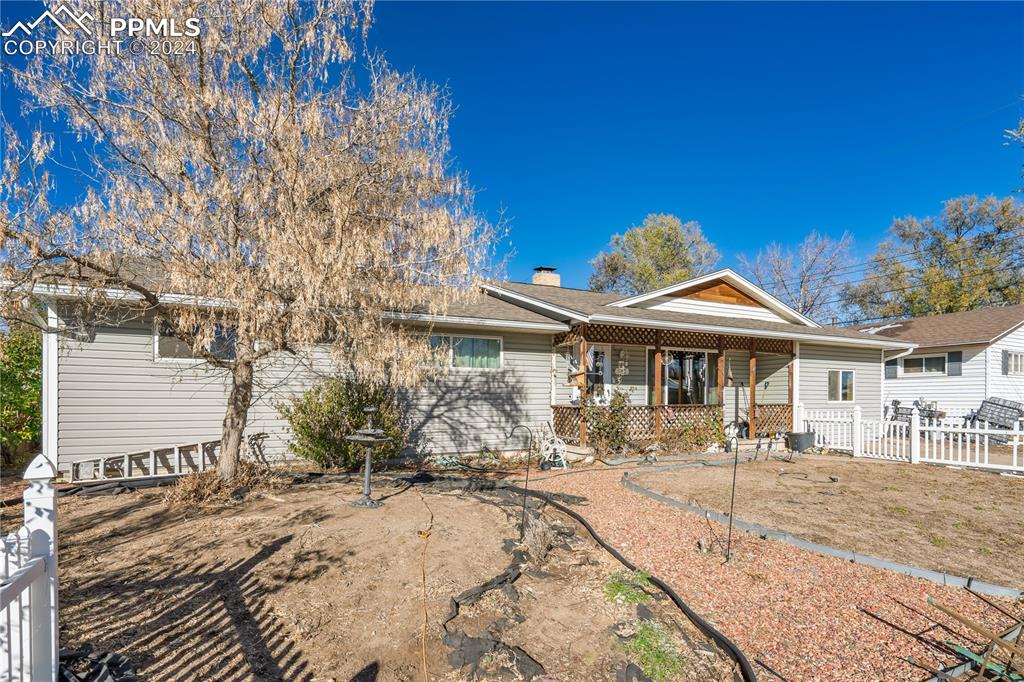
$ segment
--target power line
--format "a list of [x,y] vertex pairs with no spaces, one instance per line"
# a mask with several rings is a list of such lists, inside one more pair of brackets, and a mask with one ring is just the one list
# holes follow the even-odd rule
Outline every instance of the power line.
[[[843,266],[829,273],[826,277],[831,278],[841,274],[847,274],[866,269],[876,263],[871,259],[866,261]],[[930,251],[926,248],[896,253],[886,259],[890,263],[900,263],[912,260],[914,256]],[[1001,235],[993,242],[992,247],[1014,238],[1024,236],[1024,228],[1016,228]],[[768,283],[769,286],[778,287],[787,284],[799,284],[801,280],[797,277],[790,279],[775,279]],[[846,284],[863,282],[870,279],[886,277],[884,274],[868,275],[858,280],[847,281]],[[966,241],[960,244],[952,245],[948,247],[959,250],[975,246],[972,242]],[[824,281],[824,276],[810,281]]]
[[[922,287],[955,282],[961,280],[961,277],[952,277],[932,282],[923,282],[895,288],[879,292],[880,297],[890,294]],[[846,320],[837,323],[837,326],[900,318],[906,316],[898,315],[885,315],[883,316]],[[1006,271],[1016,270],[1018,266],[1008,266],[1001,268],[997,268],[989,271],[989,274],[993,274]],[[836,299],[824,302],[820,305],[826,305],[843,302],[845,299]]]
[[[904,291],[925,286],[954,282],[963,279],[962,275],[929,282],[920,282],[877,292],[878,296],[882,296],[900,291]],[[992,274],[1014,270],[1016,270],[1021,266],[1015,265],[1011,265],[984,271],[978,274]],[[842,297],[821,302],[821,306],[844,302],[846,298]]]

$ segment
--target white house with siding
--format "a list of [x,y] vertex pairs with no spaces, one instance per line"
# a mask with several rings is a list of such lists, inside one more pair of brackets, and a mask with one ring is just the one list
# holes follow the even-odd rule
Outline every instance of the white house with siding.
[[884,393],[886,403],[896,399],[908,406],[916,400],[934,402],[951,416],[959,416],[978,408],[983,399],[994,397],[1024,403],[1024,304],[929,316],[856,327],[860,331],[880,337],[908,341],[918,345],[911,353],[888,361],[885,368]]
[[[729,269],[637,296],[563,288],[552,268],[539,268],[531,283],[502,282],[486,285],[480,301],[450,309],[442,318],[395,312],[396,323],[421,326],[449,350],[450,373],[403,397],[414,426],[413,448],[418,455],[520,450],[525,443],[506,435],[520,422],[542,431],[550,421],[560,436],[579,446],[587,446],[586,424],[580,417],[581,396],[601,403],[619,388],[630,397],[630,429],[637,438],[651,438],[695,420],[715,419],[763,434],[799,428],[796,404],[811,409],[849,409],[860,405],[865,419],[880,419],[883,409],[883,368],[887,359],[912,350],[914,342],[853,330],[824,327],[793,310]],[[219,439],[229,381],[225,373],[190,357],[190,349],[163,335],[151,319],[143,318],[95,329],[85,338],[49,332],[44,337],[44,451],[61,470],[124,454],[149,452],[136,463],[136,473],[167,470],[173,446]],[[287,356],[268,360],[256,370],[260,386],[250,411],[247,432],[266,457],[287,456],[289,435],[276,406],[333,372],[325,349],[310,349],[302,362]],[[52,328],[59,328],[74,302],[74,291],[55,285],[41,292]]]

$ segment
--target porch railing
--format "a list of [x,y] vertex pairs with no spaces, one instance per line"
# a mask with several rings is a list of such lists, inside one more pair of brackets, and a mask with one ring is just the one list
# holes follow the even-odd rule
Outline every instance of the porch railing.
[[772,434],[791,431],[793,427],[793,408],[791,404],[757,404],[755,411],[755,427],[757,432]]
[[[629,405],[627,409],[627,425],[629,437],[635,440],[649,440],[657,437],[657,422],[660,414],[662,434],[691,425],[698,426],[703,424],[709,419],[722,419],[722,407],[717,405]],[[552,405],[553,423],[556,435],[567,442],[574,444],[580,444],[580,432],[581,410],[580,406],[562,405]],[[589,410],[601,410],[606,408],[590,406]]]

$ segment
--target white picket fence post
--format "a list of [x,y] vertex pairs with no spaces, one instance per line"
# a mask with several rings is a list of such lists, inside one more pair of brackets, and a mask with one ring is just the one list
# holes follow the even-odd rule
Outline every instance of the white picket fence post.
[[6,665],[6,680],[57,680],[59,668],[58,649],[59,636],[56,507],[56,495],[52,480],[57,474],[49,459],[40,454],[30,464],[24,475],[30,486],[23,492],[24,512],[24,525],[16,532],[3,539],[0,566],[0,653]]
[[920,463],[920,440],[921,436],[920,419],[920,412],[916,406],[912,408],[910,420],[909,434],[910,442],[910,463],[915,464]]
[[857,405],[853,408],[852,423],[852,449],[854,457],[860,457],[863,453],[863,436],[862,411],[861,406]]

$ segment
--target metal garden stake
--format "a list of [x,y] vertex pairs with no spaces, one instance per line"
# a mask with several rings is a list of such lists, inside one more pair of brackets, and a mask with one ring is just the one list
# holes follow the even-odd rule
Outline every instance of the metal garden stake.
[[367,416],[368,424],[366,428],[357,430],[354,434],[344,437],[347,441],[365,444],[365,456],[363,490],[362,496],[351,503],[352,506],[375,508],[381,506],[380,502],[374,500],[370,497],[371,489],[371,484],[370,480],[371,474],[373,446],[390,441],[390,437],[385,436],[383,430],[374,428],[373,419],[374,415],[378,410],[374,407],[366,407],[363,411]]

